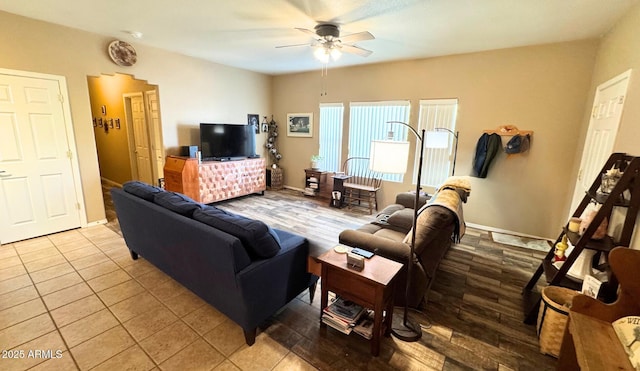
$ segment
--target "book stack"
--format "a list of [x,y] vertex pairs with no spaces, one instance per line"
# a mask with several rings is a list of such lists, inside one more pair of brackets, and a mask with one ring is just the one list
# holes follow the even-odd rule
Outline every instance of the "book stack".
[[322,322],[345,334],[350,334],[358,321],[366,311],[363,307],[352,302],[338,297],[337,297],[330,305],[323,309]]
[[371,310],[367,310],[365,315],[362,315],[362,317],[353,328],[353,332],[357,333],[367,339],[371,339],[373,334],[374,316],[374,312]]

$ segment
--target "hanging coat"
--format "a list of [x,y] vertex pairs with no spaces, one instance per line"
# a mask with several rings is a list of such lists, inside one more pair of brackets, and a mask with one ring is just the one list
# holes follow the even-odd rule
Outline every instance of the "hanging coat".
[[495,133],[489,134],[484,132],[477,142],[475,157],[473,161],[472,172],[472,176],[482,178],[486,178],[488,171],[488,169],[492,161],[501,148],[501,137]]

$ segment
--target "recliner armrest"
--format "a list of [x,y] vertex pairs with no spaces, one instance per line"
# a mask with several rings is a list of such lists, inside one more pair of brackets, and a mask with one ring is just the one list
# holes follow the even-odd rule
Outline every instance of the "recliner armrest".
[[404,264],[407,260],[410,253],[410,246],[402,242],[390,240],[391,239],[376,236],[371,234],[355,230],[343,230],[339,236],[339,242],[347,246],[356,247],[373,252],[384,257]]

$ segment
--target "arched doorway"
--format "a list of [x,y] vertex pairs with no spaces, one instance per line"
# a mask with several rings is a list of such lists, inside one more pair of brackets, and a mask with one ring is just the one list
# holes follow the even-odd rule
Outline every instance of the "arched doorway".
[[149,84],[145,81],[136,79],[132,75],[114,74],[115,75],[88,76],[88,82],[96,145],[102,183],[119,186],[130,180],[139,180],[158,185],[163,177],[164,150],[159,105],[158,86]]

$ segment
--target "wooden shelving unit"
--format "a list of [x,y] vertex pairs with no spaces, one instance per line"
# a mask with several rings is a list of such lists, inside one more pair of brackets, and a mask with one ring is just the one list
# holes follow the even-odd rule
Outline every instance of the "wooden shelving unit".
[[[609,252],[616,246],[629,246],[640,206],[640,158],[620,153],[614,153],[609,158],[574,213],[572,217],[580,217],[590,202],[596,202],[601,205],[592,222],[582,235],[568,231],[568,225],[564,226],[557,239],[523,290],[525,323],[534,324],[536,320],[541,296],[535,289],[538,281],[544,273],[548,285],[562,286],[580,291],[582,283],[567,277],[567,273],[578,257],[584,249],[590,249],[598,252],[597,256],[604,256],[607,262]],[[610,235],[600,240],[591,239],[603,219],[610,217],[613,207],[625,207],[627,210],[619,240],[615,241]],[[597,192],[601,185],[602,175],[615,165],[624,173],[611,192],[605,195]],[[617,279],[610,271],[606,263],[598,268],[607,272],[608,280],[601,288],[599,296],[604,302],[612,302],[615,298],[617,287]],[[562,240],[564,234],[574,247],[559,270],[552,263],[555,244]]]

